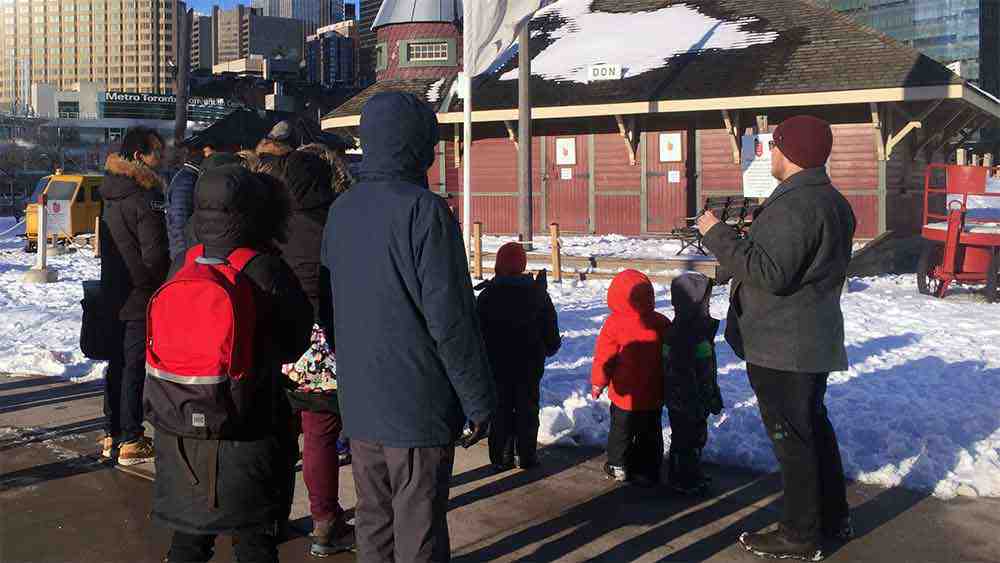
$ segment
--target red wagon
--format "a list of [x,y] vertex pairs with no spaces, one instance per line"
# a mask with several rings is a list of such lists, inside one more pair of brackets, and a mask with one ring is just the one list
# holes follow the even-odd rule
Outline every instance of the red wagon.
[[943,298],[952,283],[973,284],[985,284],[985,296],[989,302],[1000,302],[1000,170],[982,167],[934,164],[927,167],[925,178],[925,193],[922,237],[928,241],[920,260],[917,280],[920,293]]

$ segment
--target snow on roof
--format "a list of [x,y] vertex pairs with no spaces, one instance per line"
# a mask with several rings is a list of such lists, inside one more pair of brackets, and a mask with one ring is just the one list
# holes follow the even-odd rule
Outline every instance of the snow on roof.
[[441,88],[445,82],[445,78],[443,77],[432,84],[429,88],[426,93],[426,98],[429,103],[435,103],[439,101],[441,94]]
[[[532,74],[548,79],[587,83],[588,66],[598,64],[620,64],[623,68],[622,78],[629,78],[664,66],[667,60],[679,55],[710,50],[731,50],[772,43],[778,38],[778,33],[745,31],[745,26],[760,21],[755,18],[744,18],[731,21],[721,20],[705,14],[686,4],[672,4],[644,14],[638,19],[633,13],[592,11],[591,0],[561,0],[538,12],[537,17],[552,15],[569,22],[550,34],[550,45],[532,59]],[[518,72],[514,69],[503,75],[500,80],[516,80]],[[541,36],[541,31],[534,31],[533,36]],[[621,34],[627,28],[627,38]]]
[[460,20],[462,15],[462,0],[384,0],[372,25],[373,30],[386,25],[425,22],[443,22],[448,23]]

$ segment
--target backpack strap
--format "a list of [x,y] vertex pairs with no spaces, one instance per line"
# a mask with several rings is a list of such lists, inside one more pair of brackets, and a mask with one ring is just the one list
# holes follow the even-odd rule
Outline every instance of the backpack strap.
[[205,249],[203,244],[197,244],[186,251],[184,263],[186,267],[192,264],[199,258],[203,256]]
[[248,263],[260,253],[250,248],[237,248],[228,256],[228,261],[231,266],[238,271],[243,271]]

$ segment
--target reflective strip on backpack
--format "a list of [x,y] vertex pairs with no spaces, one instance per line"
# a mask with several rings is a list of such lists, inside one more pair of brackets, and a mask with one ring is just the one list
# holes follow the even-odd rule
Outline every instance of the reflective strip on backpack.
[[214,385],[226,382],[229,377],[225,375],[211,376],[183,376],[155,368],[147,364],[146,371],[149,376],[179,384],[192,385]]

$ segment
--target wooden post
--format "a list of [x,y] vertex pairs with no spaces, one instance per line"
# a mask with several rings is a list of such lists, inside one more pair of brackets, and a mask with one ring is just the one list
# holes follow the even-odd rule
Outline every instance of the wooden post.
[[551,261],[553,277],[554,281],[561,283],[562,279],[561,262],[561,253],[559,231],[559,225],[553,222],[550,226],[551,250]]
[[958,149],[956,152],[956,164],[962,166],[966,165],[967,161],[967,151],[964,149]]
[[473,259],[474,275],[475,279],[480,280],[483,278],[482,256],[482,222],[475,222],[473,225]]
[[519,36],[518,73],[518,128],[517,133],[518,147],[518,231],[525,251],[532,251],[533,228],[532,205],[532,129],[531,110],[532,106],[530,85],[531,69],[529,18],[522,26]]
[[988,168],[992,168],[994,161],[994,157],[993,153],[988,153],[983,156],[983,166]]
[[92,240],[93,250],[95,257],[100,257],[100,217],[96,217],[95,220],[94,232],[94,236]]

